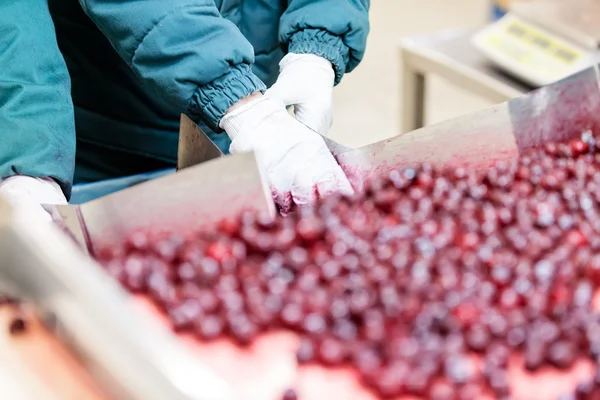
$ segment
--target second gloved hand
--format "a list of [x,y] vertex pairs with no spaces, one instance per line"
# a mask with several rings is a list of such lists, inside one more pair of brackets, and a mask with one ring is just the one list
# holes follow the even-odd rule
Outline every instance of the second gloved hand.
[[318,133],[326,136],[332,124],[333,118],[333,90],[335,75],[331,62],[324,58],[310,54],[300,54],[288,53],[280,63],[280,73],[275,84],[266,92],[266,96],[280,100],[287,106],[293,106],[296,119]]
[[284,213],[290,211],[294,205],[300,206],[313,202],[318,198],[337,192],[350,195],[354,192],[341,167],[337,163],[327,147],[322,137],[312,131],[288,114],[282,102],[264,96],[260,96],[230,110],[221,120],[220,127],[226,131],[232,141],[230,152],[234,154],[243,152],[254,151],[262,170],[266,173],[275,201]]
[[0,180],[0,195],[15,207],[15,211],[27,213],[32,215],[40,221],[52,222],[52,217],[42,206],[42,204],[67,204],[67,201],[59,185],[52,178],[38,178],[20,175],[17,175]]

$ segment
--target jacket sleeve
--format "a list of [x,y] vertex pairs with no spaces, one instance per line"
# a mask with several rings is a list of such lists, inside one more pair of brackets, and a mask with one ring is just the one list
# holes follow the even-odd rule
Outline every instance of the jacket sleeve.
[[68,71],[57,44],[52,20],[48,8],[47,0],[1,0],[0,6],[0,179],[15,175],[26,175],[36,177],[52,177],[60,184],[67,199],[70,195],[75,159],[75,126]]
[[157,0],[79,0],[85,12],[104,34],[121,57],[148,86],[177,109],[199,117],[213,130],[220,130],[218,126],[220,120],[229,107],[239,100],[255,92],[265,90],[264,84],[251,70],[254,59],[254,49],[234,24],[221,16],[213,0],[181,0],[177,1]]
[[368,12],[370,5],[370,0],[288,0],[288,6],[280,21],[279,39],[286,51],[301,54],[314,54],[325,58],[332,62],[336,75],[335,84],[339,83],[344,73],[352,71],[360,62],[364,55],[369,28]]

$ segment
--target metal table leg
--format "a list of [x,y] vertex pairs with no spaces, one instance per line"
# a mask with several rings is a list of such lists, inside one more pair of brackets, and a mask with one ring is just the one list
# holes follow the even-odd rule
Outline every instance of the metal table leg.
[[404,62],[403,73],[403,84],[401,105],[402,109],[401,114],[402,119],[401,124],[403,133],[409,132],[424,126],[425,122],[425,75],[413,69]]
[[400,126],[403,133],[421,128],[425,125],[425,74],[435,74],[451,82],[462,89],[483,97],[494,103],[499,103],[518,97],[532,89],[498,71],[487,58],[478,52],[471,43],[472,30],[453,30],[440,32],[434,35],[414,38],[409,38],[402,40],[399,51],[399,63],[402,67],[401,109],[400,114],[401,121]]
[[408,132],[423,127],[425,123],[425,76],[423,72],[414,68],[408,49],[401,45],[399,53],[400,63],[402,67],[401,91],[402,95],[401,101],[400,124],[401,130],[400,134]]

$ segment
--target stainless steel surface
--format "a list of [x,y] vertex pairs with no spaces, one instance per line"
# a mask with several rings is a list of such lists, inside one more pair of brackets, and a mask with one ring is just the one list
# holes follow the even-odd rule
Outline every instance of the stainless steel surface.
[[375,177],[387,173],[396,168],[422,162],[430,163],[438,167],[443,167],[453,163],[472,166],[479,164],[482,154],[472,149],[489,147],[488,141],[490,136],[494,136],[494,150],[504,155],[514,155],[515,140],[511,133],[512,129],[508,104],[503,103],[480,112],[416,130],[411,132],[338,155],[336,159],[342,167],[356,190],[362,190],[366,182]]
[[188,117],[184,114],[181,114],[180,121],[180,127],[178,147],[178,155],[177,170],[182,169],[224,156],[221,151],[199,127]]
[[64,208],[78,207],[76,211],[70,210],[71,221],[79,220],[86,242],[92,253],[119,244],[129,235],[140,230],[153,234],[177,232],[183,235],[193,234],[200,230],[213,228],[218,221],[236,216],[245,210],[268,213],[274,216],[275,210],[269,189],[263,179],[253,153],[247,153],[212,160],[151,181],[146,182],[79,206],[59,206],[62,215],[66,215]]
[[574,138],[589,130],[600,134],[600,84],[598,70],[595,66],[552,85],[544,87],[512,100],[475,113],[446,122],[417,130],[361,148],[338,154],[336,158],[351,180],[355,187],[360,189],[365,181],[379,174],[386,173],[400,166],[414,163],[427,162],[443,167],[454,163],[479,168],[486,168],[501,160],[510,160],[521,151],[538,146],[548,141],[560,141]]
[[322,136],[328,148],[334,156],[346,152],[350,150],[352,150],[352,148],[348,147],[336,142],[332,139],[329,138],[325,136]]
[[510,11],[511,13],[550,31],[567,40],[569,40],[590,50],[597,50],[600,43],[600,2],[596,0],[551,0],[539,1],[517,2],[511,6]]
[[425,126],[426,84],[425,73],[413,67],[411,61],[408,57],[408,51],[401,57],[404,64],[402,67],[401,91],[402,95],[401,103],[402,111],[400,114],[402,119],[402,133],[404,133]]
[[400,51],[400,57],[403,68],[403,97],[401,101],[402,133],[409,132],[424,126],[425,82],[426,74],[436,74],[448,80],[460,88],[489,99],[498,103],[518,97],[532,89],[515,80],[498,70],[486,57],[479,53],[471,43],[472,30],[456,30],[446,31],[430,36],[411,38],[402,41]]
[[45,209],[51,214],[56,225],[68,235],[79,245],[80,249],[84,254],[89,255],[89,250],[91,246],[80,212],[79,206],[59,206],[45,205]]
[[71,348],[78,353],[82,362],[99,382],[101,387],[117,400],[206,400],[229,399],[229,389],[226,383],[191,356],[163,324],[133,309],[132,300],[117,283],[96,264],[78,250],[74,243],[66,239],[56,227],[39,223],[26,214],[13,212],[0,198],[0,279],[23,298],[33,303],[43,318]]

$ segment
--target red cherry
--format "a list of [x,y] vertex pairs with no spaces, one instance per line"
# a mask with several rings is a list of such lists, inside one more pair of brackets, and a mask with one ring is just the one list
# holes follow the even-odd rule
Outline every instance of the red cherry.
[[126,241],[125,246],[129,249],[135,251],[147,251],[150,247],[150,241],[147,235],[143,232],[139,231],[131,235]]
[[296,356],[298,363],[303,364],[311,362],[315,360],[316,354],[315,345],[310,339],[306,338],[302,338],[300,342],[299,348],[297,349]]
[[[594,294],[600,286],[600,206],[600,148],[590,132],[568,143],[547,143],[540,149],[526,150],[511,162],[499,162],[483,173],[459,164],[439,169],[429,165],[414,165],[376,177],[355,197],[330,196],[283,218],[249,212],[219,223],[215,231],[182,237],[175,235],[157,237],[146,232],[136,232],[120,246],[105,249],[98,255],[107,272],[132,292],[148,295],[166,314],[175,329],[193,332],[200,340],[227,339],[246,347],[262,333],[284,328],[302,336],[296,356],[298,364],[316,362],[329,366],[344,365],[354,369],[379,398],[413,395],[434,399],[473,400],[489,396],[504,400],[511,396],[507,374],[512,354],[522,353],[526,368],[532,371],[549,366],[568,370],[583,354],[600,361],[600,322],[593,307]],[[571,393],[572,398],[588,399],[600,392],[600,378],[594,378]],[[474,352],[484,356],[481,367],[470,358]],[[282,398],[296,399],[296,392],[288,389]]]
[[26,332],[28,328],[28,323],[26,318],[22,310],[17,306],[15,310],[15,314],[12,318],[9,325],[9,335],[18,335],[22,334]]
[[325,232],[325,227],[322,221],[315,217],[310,218],[304,218],[299,221],[296,226],[296,230],[299,236],[305,241],[310,242],[317,240],[322,237]]
[[457,244],[462,250],[468,250],[473,249],[479,244],[480,240],[477,234],[473,232],[468,232],[459,237]]
[[442,381],[438,381],[432,385],[428,394],[427,398],[433,400],[450,400],[454,399],[456,394],[456,390],[454,386],[448,382]]
[[217,261],[217,262],[221,262],[225,259],[231,257],[231,249],[228,244],[221,240],[218,240],[209,244],[206,248],[205,252],[206,256],[211,258]]
[[575,346],[571,343],[567,341],[563,340],[558,340],[551,345],[548,349],[548,353],[547,357],[549,362],[554,366],[561,369],[569,369],[574,363],[577,357],[577,350]]
[[221,232],[230,236],[235,236],[239,233],[241,224],[239,220],[233,218],[229,218],[223,220],[219,222],[218,228]]
[[281,400],[298,400],[298,396],[295,390],[291,389],[287,389],[283,394],[281,398]]
[[402,362],[396,362],[381,371],[378,375],[375,382],[377,390],[386,398],[394,398],[402,394],[405,389],[414,392],[412,393],[418,392],[423,394],[427,391],[429,384],[429,376],[415,372],[411,373],[411,372],[406,364]]
[[466,302],[458,305],[454,310],[453,314],[456,319],[462,324],[466,326],[469,326],[479,318],[480,312],[479,308],[473,304]]
[[326,365],[338,365],[344,362],[347,358],[349,354],[347,350],[342,343],[336,339],[332,338],[325,338],[320,344],[318,350],[318,356],[320,361]]
[[203,340],[212,340],[218,338],[222,333],[224,329],[224,325],[220,318],[215,315],[206,315],[196,320],[194,329],[199,338]]
[[585,153],[589,148],[588,143],[580,139],[575,139],[570,142],[570,143],[572,154],[575,156]]

